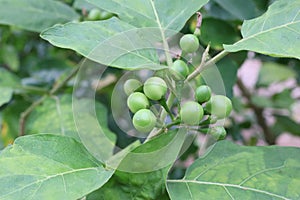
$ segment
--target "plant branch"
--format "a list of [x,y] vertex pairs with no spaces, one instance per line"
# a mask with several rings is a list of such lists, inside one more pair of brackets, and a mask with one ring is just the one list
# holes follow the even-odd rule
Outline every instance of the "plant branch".
[[41,97],[37,100],[32,103],[25,111],[21,113],[19,123],[19,136],[21,136],[25,135],[25,123],[27,118],[32,111],[45,100],[48,95],[53,95],[67,83],[70,79],[76,75],[80,67],[81,66],[79,66],[72,70],[72,71],[68,76],[59,83],[54,85],[48,94],[46,94]]
[[251,94],[244,84],[241,79],[238,78],[237,81],[237,85],[242,93],[243,96],[247,99],[249,107],[252,108],[256,116],[257,122],[263,131],[264,136],[266,141],[271,145],[275,144],[275,139],[274,135],[269,128],[263,115],[263,113],[264,109],[254,104],[251,99]]
[[187,77],[186,82],[187,82],[195,78],[196,77],[203,71],[212,65],[213,65],[223,58],[230,53],[224,50],[219,53],[215,56],[206,62],[206,56],[208,56],[209,46],[208,44],[208,46],[204,52],[202,56],[202,60],[200,64],[195,70],[194,72],[193,72]]

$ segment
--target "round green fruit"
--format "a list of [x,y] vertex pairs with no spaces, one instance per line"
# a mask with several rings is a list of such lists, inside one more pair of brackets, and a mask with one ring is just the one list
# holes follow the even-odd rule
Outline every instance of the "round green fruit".
[[181,106],[180,114],[181,120],[184,124],[191,125],[198,125],[203,117],[204,112],[202,107],[199,103],[192,101],[187,101],[189,102],[184,103],[182,107]]
[[142,93],[138,92],[134,92],[128,97],[127,101],[127,105],[129,109],[130,109],[132,113],[136,113],[138,111],[142,109],[149,108],[150,104],[149,105],[149,101],[146,96]]
[[173,76],[175,80],[183,80],[187,77],[189,73],[189,69],[187,65],[184,61],[180,60],[176,60],[172,65],[170,69],[171,69],[171,73]]
[[179,43],[180,45],[180,47],[184,52],[191,53],[195,52],[199,47],[199,41],[197,37],[195,35],[191,34],[187,34],[185,35],[181,38]]
[[101,11],[99,9],[95,8],[91,10],[90,10],[87,17],[88,20],[99,20],[100,19]]
[[221,95],[214,95],[216,96],[212,96],[210,100],[207,103],[205,107],[205,110],[209,112],[211,114],[215,116],[219,119],[224,119],[222,118],[228,117],[232,110],[232,104],[230,99],[225,96]]
[[211,129],[209,130],[208,134],[212,135],[216,140],[221,140],[225,139],[226,135],[226,131],[224,127],[220,126],[216,127],[209,128]]
[[124,84],[124,86],[123,87],[126,94],[127,96],[128,94],[128,96],[134,92],[139,88],[143,85],[142,84],[139,80],[135,79],[128,79]]
[[133,119],[133,124],[136,130],[143,133],[149,132],[155,127],[156,123],[156,117],[153,113],[153,112],[148,109],[142,109],[140,110],[134,114]]
[[149,99],[154,100],[159,100],[165,95],[167,91],[167,87],[166,82],[162,79],[158,77],[152,77],[148,79],[147,78],[146,83],[145,81],[143,89],[145,94]]
[[211,90],[209,86],[203,85],[201,86],[200,86],[196,89],[195,94],[195,98],[198,102],[202,104],[203,103],[208,101],[211,97]]

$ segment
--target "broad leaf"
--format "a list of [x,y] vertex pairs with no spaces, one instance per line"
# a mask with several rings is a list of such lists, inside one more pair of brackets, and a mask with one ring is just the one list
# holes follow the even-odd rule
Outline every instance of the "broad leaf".
[[[110,199],[114,199],[118,200],[127,199],[167,199],[165,187],[165,182],[169,168],[176,159],[180,150],[186,135],[186,130],[184,129],[177,131],[171,131],[166,134],[163,134],[143,144],[138,146],[132,150],[125,149],[119,152],[125,156],[119,156],[117,153],[107,164],[108,167],[112,166],[117,169],[116,173],[113,176],[105,185],[96,192],[88,196],[87,200]],[[118,166],[114,163],[120,163]],[[123,151],[127,152],[124,155]]]
[[300,16],[299,11],[300,5],[300,1],[296,0],[278,0],[271,5],[268,10],[265,14],[259,17],[252,20],[246,21],[243,23],[242,30],[243,39],[232,45],[224,45],[225,50],[230,52],[234,52],[244,50],[248,50],[253,51],[264,54],[280,57],[291,57],[300,59],[300,48],[299,50],[300,42],[299,38],[300,36]]
[[273,146],[265,147],[251,147],[239,146],[227,141],[222,141],[213,146],[205,155],[194,162],[188,169],[183,180],[168,180],[167,185],[168,191],[172,200],[193,199],[222,199],[226,200],[239,199],[247,200],[258,199],[300,199],[299,189],[300,181],[300,148],[282,147]]
[[105,169],[101,164],[86,151],[82,144],[71,138],[57,135],[44,135],[25,136],[17,139],[13,145],[8,147],[1,152],[0,157],[0,184],[1,188],[0,195],[0,199],[4,200],[17,199],[49,200],[56,199],[60,199],[71,200],[80,198],[102,186],[112,175],[114,171]]
[[260,13],[257,8],[253,0],[242,1],[238,0],[213,0],[216,2],[224,9],[237,18],[241,20],[243,20],[253,18],[259,15]]
[[125,0],[118,0],[114,1],[108,0],[87,0],[90,2],[103,9],[117,14],[121,20],[125,21],[139,28],[148,27],[155,27],[160,29],[163,31],[169,29],[177,31],[180,31],[188,19],[204,5],[209,1],[207,0],[191,0],[187,1],[161,0],[156,1],[150,0],[133,0],[129,1]]
[[75,0],[73,4],[73,7],[77,9],[90,10],[96,7],[92,4],[91,4],[86,0]]
[[[159,66],[159,59],[152,43],[149,42],[158,34],[157,30],[149,31],[146,36],[146,29],[141,37],[140,32],[143,30],[138,30],[134,27],[114,17],[108,20],[92,22],[70,23],[63,25],[55,26],[45,31],[41,35],[42,38],[47,40],[54,45],[59,47],[72,49],[92,60],[104,64],[119,68],[131,69],[146,68],[160,69],[164,67]],[[153,38],[145,40],[145,36],[151,37],[152,35]]]
[[75,20],[79,19],[79,15],[71,8],[64,4],[58,1],[50,0],[45,0],[41,1],[31,0],[22,1],[18,0],[0,0],[0,24],[14,25],[21,28],[26,30],[39,32],[58,23],[64,23]]
[[239,34],[232,25],[222,20],[211,18],[204,18],[203,21],[201,28],[201,35],[199,39],[205,44],[208,45],[210,42],[210,44],[213,49],[222,50],[223,48],[223,44],[230,44],[240,40],[240,38]]

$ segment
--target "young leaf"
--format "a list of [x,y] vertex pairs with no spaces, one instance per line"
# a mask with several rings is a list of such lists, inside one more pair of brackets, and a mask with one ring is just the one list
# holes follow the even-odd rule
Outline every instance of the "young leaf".
[[191,199],[225,199],[223,200],[242,199],[248,200],[257,199],[299,199],[300,174],[298,173],[300,169],[300,148],[282,147],[273,146],[265,147],[251,147],[239,146],[223,140],[212,147],[207,154],[195,161],[188,169],[183,180],[169,180],[167,183],[167,188],[172,200]]
[[26,30],[32,31],[39,32],[58,23],[64,23],[75,20],[79,19],[79,15],[71,8],[64,4],[58,1],[48,0],[39,1],[33,0],[20,1],[18,0],[0,0],[0,24],[4,24],[16,26]]
[[88,0],[89,2],[94,4],[100,8],[117,14],[121,20],[125,21],[139,28],[148,27],[156,27],[164,31],[168,29],[178,31],[180,31],[188,19],[204,5],[209,1],[207,0],[191,0],[187,1],[175,0],[163,0],[158,1],[148,0],[132,0],[128,1],[124,0],[118,0],[114,1],[108,0]]
[[1,152],[0,157],[0,184],[1,188],[0,195],[0,199],[6,200],[13,199],[32,199],[36,200],[43,199],[47,200],[54,199],[62,199],[71,200],[80,198],[102,186],[113,175],[113,170],[108,170],[103,167],[101,163],[94,158],[87,152],[82,144],[69,137],[46,134],[41,135],[25,136],[17,139],[13,145],[8,147]]
[[300,42],[299,38],[300,36],[300,15],[299,13],[300,1],[296,0],[278,0],[273,3],[265,14],[257,18],[244,22],[242,27],[242,31],[243,39],[232,45],[224,45],[225,50],[230,52],[234,52],[244,50],[248,50],[253,51],[264,54],[280,57],[291,57],[300,59],[300,48],[299,50]]

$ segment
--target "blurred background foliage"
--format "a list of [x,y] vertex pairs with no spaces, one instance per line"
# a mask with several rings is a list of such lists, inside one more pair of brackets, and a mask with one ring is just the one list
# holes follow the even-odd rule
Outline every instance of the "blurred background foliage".
[[[275,144],[300,146],[300,89],[299,85],[300,79],[300,61],[295,59],[281,58],[276,58],[249,52],[232,53],[217,64],[223,78],[227,96],[233,100],[234,111],[226,123],[229,139],[245,145],[271,145]],[[0,124],[1,128],[0,135],[0,149],[12,143],[20,134],[20,121],[22,114],[43,95],[48,94],[51,89],[61,82],[80,63],[82,56],[70,50],[60,49],[41,39],[38,32],[28,31],[18,27],[5,25],[0,25]],[[230,0],[212,0],[200,11],[203,16],[200,39],[202,46],[211,45],[210,56],[214,55],[223,49],[223,44],[231,44],[241,39],[240,30],[243,21],[261,15],[274,0],[250,0],[246,1]],[[124,147],[131,143],[135,139],[122,132],[115,124],[110,109],[110,102],[111,94],[117,79],[124,73],[120,69],[108,69],[102,79],[102,87],[97,90],[96,99],[107,107],[109,128],[117,135],[117,145]],[[95,20],[105,20],[115,15],[106,11],[98,9],[84,0],[60,0],[78,13],[80,21]],[[201,153],[201,145],[205,145],[201,139],[195,141],[177,162],[170,175],[176,178],[181,177],[186,166]],[[72,79],[54,95],[59,98],[63,95],[72,95]],[[182,30],[182,33],[193,33],[196,25],[196,15],[190,19]],[[31,127],[34,120],[30,114],[26,126]],[[57,111],[52,107],[46,108],[45,112],[49,113]],[[39,111],[43,109],[38,107]]]

